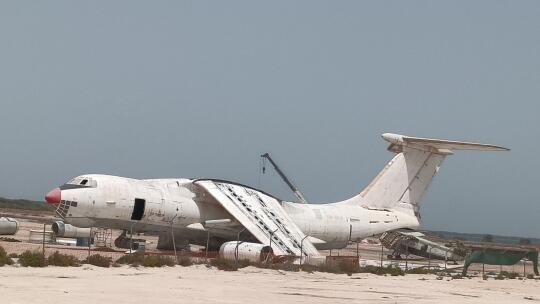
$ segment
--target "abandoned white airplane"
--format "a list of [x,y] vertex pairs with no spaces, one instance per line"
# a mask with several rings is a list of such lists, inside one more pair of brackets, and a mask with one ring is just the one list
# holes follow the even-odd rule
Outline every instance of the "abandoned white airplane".
[[56,213],[66,222],[79,227],[104,227],[136,232],[152,232],[160,234],[159,246],[164,247],[170,246],[172,238],[176,247],[188,244],[196,244],[215,249],[227,242],[244,241],[242,246],[245,250],[260,248],[261,244],[269,245],[275,255],[318,256],[318,249],[332,249],[343,248],[350,242],[387,231],[403,228],[416,229],[420,226],[419,205],[422,197],[445,157],[452,154],[453,150],[509,151],[509,149],[493,145],[422,138],[386,133],[381,136],[390,143],[388,150],[397,154],[361,193],[345,201],[323,204],[302,204],[281,200],[263,191],[233,182],[213,179],[162,179],[140,180],[114,176],[89,174],[77,177],[48,193],[45,198],[48,203],[57,205]]

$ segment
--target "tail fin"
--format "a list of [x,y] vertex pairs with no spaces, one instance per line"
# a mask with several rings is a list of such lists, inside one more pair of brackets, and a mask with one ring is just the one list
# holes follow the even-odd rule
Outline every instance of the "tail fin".
[[391,143],[387,150],[398,153],[360,194],[349,201],[360,202],[364,207],[385,209],[396,208],[406,210],[419,217],[419,203],[446,156],[451,155],[453,150],[509,151],[509,149],[493,145],[463,142],[423,138],[411,137],[388,133],[381,135],[387,141]]

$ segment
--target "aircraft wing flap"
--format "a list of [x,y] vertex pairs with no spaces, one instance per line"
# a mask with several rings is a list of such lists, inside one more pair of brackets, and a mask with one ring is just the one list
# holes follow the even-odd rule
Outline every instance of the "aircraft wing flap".
[[209,193],[239,222],[263,244],[271,245],[275,255],[294,255],[299,256],[303,254],[307,256],[319,255],[317,250],[306,236],[296,225],[290,218],[277,199],[256,190],[241,185],[219,181],[207,180],[194,181],[197,185],[201,186]]

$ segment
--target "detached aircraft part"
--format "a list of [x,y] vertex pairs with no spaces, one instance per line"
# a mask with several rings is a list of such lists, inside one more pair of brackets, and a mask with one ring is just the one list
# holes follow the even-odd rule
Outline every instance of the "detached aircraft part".
[[455,253],[454,248],[450,248],[435,242],[422,238],[423,234],[419,232],[389,231],[382,234],[380,238],[382,244],[388,249],[393,250],[392,257],[399,258],[403,254],[412,254],[418,256],[432,259],[458,261],[464,260],[464,256]]
[[91,236],[91,228],[82,228],[76,227],[70,224],[67,224],[62,221],[57,221],[52,224],[52,229],[54,233],[57,237],[76,238],[90,238]]
[[0,220],[0,235],[12,235],[16,234],[19,228],[19,224],[18,221],[12,218],[5,217],[1,217]]
[[258,263],[267,261],[271,257],[273,252],[270,246],[257,243],[243,242],[231,241],[233,242],[227,242],[222,244],[219,251],[219,256],[225,259],[230,260],[247,260],[254,263]]

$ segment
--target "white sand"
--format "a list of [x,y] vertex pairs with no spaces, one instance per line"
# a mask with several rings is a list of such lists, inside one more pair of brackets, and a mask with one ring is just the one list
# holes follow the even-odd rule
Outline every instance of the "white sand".
[[491,280],[484,281],[478,278],[454,280],[445,279],[437,280],[435,276],[415,275],[408,275],[404,277],[382,277],[365,274],[356,274],[352,276],[321,273],[289,272],[260,269],[249,267],[236,272],[221,271],[201,265],[186,267],[142,268],[131,268],[126,266],[119,268],[101,268],[88,265],[80,267],[68,267],[26,268],[10,266],[0,267],[0,303],[68,303],[72,304],[81,303],[284,303],[529,303],[540,302],[540,280]]

